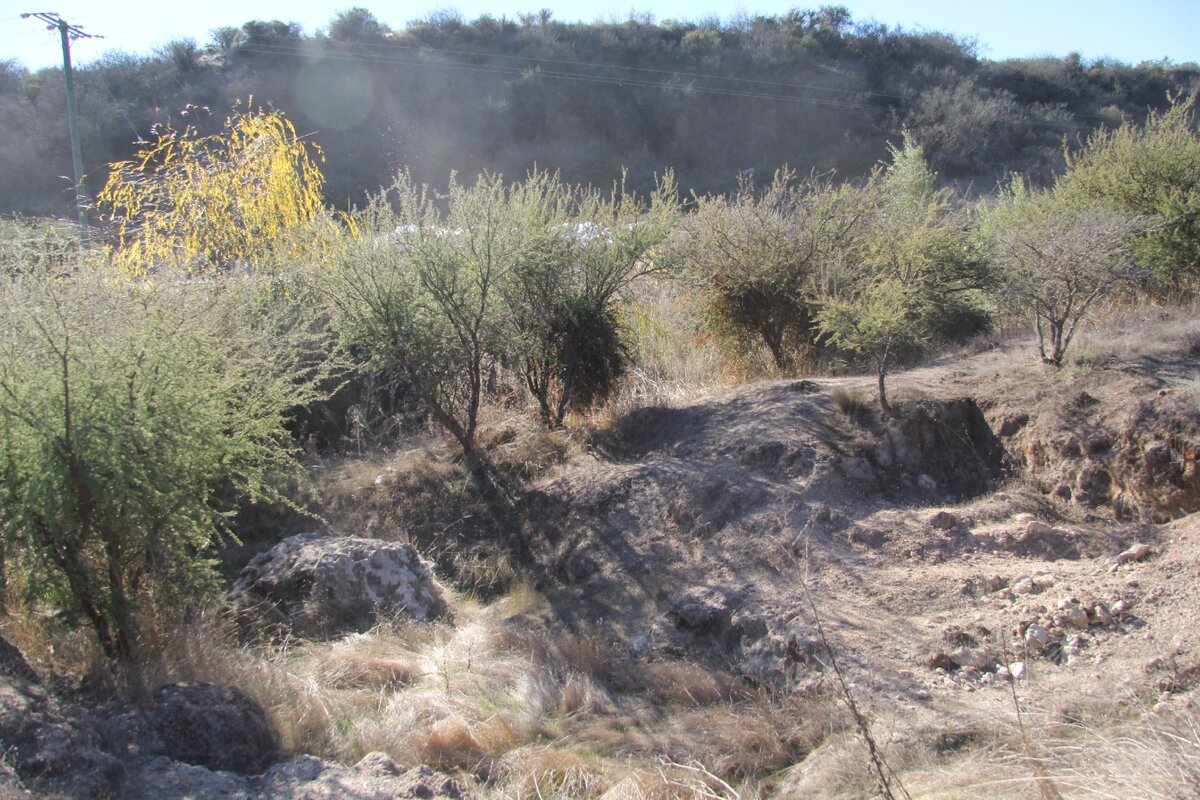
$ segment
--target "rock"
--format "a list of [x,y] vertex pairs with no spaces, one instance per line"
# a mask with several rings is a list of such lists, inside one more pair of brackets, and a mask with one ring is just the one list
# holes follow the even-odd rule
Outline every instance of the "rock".
[[734,628],[733,621],[734,612],[741,607],[745,600],[745,594],[717,586],[707,586],[691,589],[675,602],[667,614],[677,628],[699,638],[716,642],[726,648],[733,648],[741,638],[741,631]]
[[1032,594],[1038,591],[1038,587],[1034,583],[1032,578],[1028,576],[1021,576],[1012,582],[1009,588],[1015,594]]
[[975,649],[961,646],[949,654],[949,660],[961,667],[967,667],[980,670],[990,669],[995,664],[990,649],[986,647]]
[[1115,617],[1119,617],[1129,612],[1131,608],[1131,604],[1124,600],[1118,600],[1112,607],[1112,615]]
[[1056,580],[1053,575],[1045,573],[1032,575],[1032,580],[1035,592],[1042,592],[1056,585]]
[[1153,549],[1150,545],[1142,543],[1138,543],[1133,545],[1118,555],[1110,571],[1115,572],[1124,564],[1142,561],[1151,555]]
[[1093,508],[1107,504],[1110,500],[1113,482],[1111,474],[1100,463],[1090,462],[1083,467],[1078,476],[1074,496],[1075,501],[1081,505]]
[[940,669],[948,672],[954,670],[957,665],[945,651],[934,651],[928,656],[927,663],[930,669],[936,670]]
[[253,796],[248,781],[245,777],[176,761],[163,755],[139,761],[140,769],[130,774],[124,785],[120,796],[126,800],[172,800],[179,798],[202,800],[220,798],[224,800],[250,800]]
[[41,685],[18,675],[24,672],[15,658],[9,658],[8,670],[16,675],[0,675],[0,746],[3,750],[3,763],[40,796],[102,797],[110,795],[124,777],[123,765],[112,756],[97,749],[95,736],[66,713]]
[[921,401],[913,404],[889,421],[874,454],[876,462],[893,472],[895,477],[914,479],[922,489],[959,500],[975,497],[989,490],[1002,473],[1005,452],[975,401],[968,398],[946,401]]
[[1058,605],[1060,615],[1063,621],[1061,624],[1086,629],[1090,624],[1088,613],[1078,602],[1071,600],[1063,600]]
[[167,754],[177,760],[211,769],[246,774],[259,772],[277,756],[276,737],[261,706],[237,688],[206,683],[170,684],[160,687],[155,694],[151,723]]
[[15,677],[35,685],[40,683],[40,679],[19,650],[2,637],[0,637],[0,676]]
[[1027,645],[1036,651],[1040,651],[1050,644],[1051,638],[1048,630],[1039,624],[1032,624],[1026,629],[1025,638]]
[[1111,623],[1113,619],[1109,610],[1104,603],[1100,602],[1093,607],[1093,619],[1096,625],[1107,625]]
[[426,798],[438,800],[460,800],[466,796],[464,788],[456,781],[425,766],[404,770],[384,753],[369,753],[352,768],[347,768],[310,756],[302,756],[273,767],[258,780],[257,800],[342,800],[347,797],[356,800],[398,800],[402,798]]
[[1036,519],[1027,523],[1024,528],[1019,537],[1020,541],[1025,541],[1046,536],[1061,535],[1061,532],[1048,524],[1042,521]]
[[928,523],[932,528],[940,530],[948,530],[957,527],[960,523],[958,517],[952,513],[945,511],[938,511],[929,518]]
[[165,754],[165,747],[146,716],[136,712],[126,712],[103,718],[96,723],[96,730],[105,751],[121,758],[151,757]]
[[351,537],[335,537],[310,533],[291,537],[254,558],[241,573],[227,597],[249,618],[261,618],[290,627],[294,634],[306,637],[322,637],[369,630],[383,617],[398,614],[426,622],[447,615],[448,607],[428,565],[410,544]]
[[1015,680],[1023,680],[1028,672],[1024,662],[1014,662],[1007,665],[1008,674]]

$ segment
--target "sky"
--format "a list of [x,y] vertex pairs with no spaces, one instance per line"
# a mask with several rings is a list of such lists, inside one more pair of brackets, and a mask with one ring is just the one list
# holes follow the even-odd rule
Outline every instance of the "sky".
[[[498,17],[549,8],[560,22],[627,19],[631,14],[651,14],[656,20],[698,20],[713,16],[727,20],[739,13],[781,15],[793,8],[839,3],[762,0],[737,4],[712,0],[579,0],[417,0],[405,4],[361,0],[333,3],[328,0],[174,0],[162,3],[97,0],[0,0],[0,61],[14,59],[33,69],[62,64],[58,36],[36,20],[19,18],[22,11],[53,11],[103,40],[79,40],[72,45],[73,60],[83,64],[113,49],[145,54],[173,39],[191,38],[204,45],[212,29],[260,18],[299,22],[308,34],[327,25],[338,11],[358,4],[369,9],[383,22],[396,28],[441,9],[454,8],[468,21],[486,13]],[[940,31],[975,40],[981,56],[995,59],[1080,53],[1084,59],[1110,58],[1135,64],[1143,61],[1200,62],[1200,0],[1014,0],[983,2],[968,0],[842,0],[857,21],[873,20],[907,29]]]

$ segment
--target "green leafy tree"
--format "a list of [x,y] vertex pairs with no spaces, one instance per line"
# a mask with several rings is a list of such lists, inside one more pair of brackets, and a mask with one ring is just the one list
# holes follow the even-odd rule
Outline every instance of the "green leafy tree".
[[388,30],[371,11],[362,7],[353,7],[337,13],[330,24],[328,32],[329,38],[336,41],[357,42],[367,42],[379,40]]
[[1200,144],[1195,113],[1197,93],[1174,99],[1167,111],[1151,113],[1141,125],[1127,120],[1115,129],[1102,129],[1092,134],[1078,152],[1067,152],[1067,172],[1055,185],[1061,200],[1082,209],[1095,204],[1128,216],[1145,218],[1149,223],[1134,242],[1133,254],[1137,264],[1150,272],[1152,291],[1162,296],[1192,295],[1200,284]]
[[90,271],[69,276],[26,275],[0,282],[0,529],[4,547],[32,576],[30,587],[59,587],[92,624],[106,656],[127,661],[136,655],[139,618],[155,613],[177,614],[186,603],[213,586],[214,574],[205,552],[228,527],[233,509],[217,499],[228,495],[287,502],[275,488],[278,473],[299,471],[293,444],[285,426],[289,410],[316,398],[320,370],[303,355],[311,342],[301,327],[263,309],[257,289],[236,284],[134,285]]
[[616,388],[627,361],[616,305],[618,294],[638,278],[662,271],[663,265],[655,256],[668,236],[679,212],[672,174],[663,177],[647,200],[627,191],[623,180],[605,194],[593,188],[564,187],[556,176],[534,174],[524,183],[514,188],[512,201],[542,211],[521,214],[527,225],[526,241],[542,243],[530,249],[503,284],[507,315],[517,349],[518,368],[539,409],[543,422],[551,428],[562,426],[567,409],[587,407],[607,397]]
[[898,360],[923,344],[927,337],[921,322],[921,299],[917,287],[894,275],[879,275],[847,297],[834,297],[824,302],[817,316],[817,323],[824,335],[840,348],[869,358],[876,370],[880,409],[890,418],[895,413],[887,397],[886,378],[889,371]]
[[920,146],[906,133],[901,147],[890,147],[891,158],[878,183],[879,189],[859,259],[842,263],[842,268],[825,277],[820,286],[820,307],[815,324],[825,338],[842,349],[869,359],[877,372],[881,411],[890,417],[894,413],[886,392],[886,375],[896,364],[913,356],[934,339],[967,336],[986,324],[986,317],[971,308],[988,279],[968,221],[954,207],[951,193],[936,188],[936,176],[929,168]]
[[508,190],[500,176],[483,175],[472,188],[451,179],[444,213],[428,187],[418,186],[406,172],[401,174],[390,190],[353,218],[357,235],[329,254],[329,268],[316,277],[344,340],[369,352],[374,366],[404,381],[434,417],[459,443],[467,457],[480,467],[477,439],[478,413],[485,394],[485,369],[493,363],[505,336],[500,287],[517,262],[535,246],[522,237],[522,228],[509,224]]
[[795,366],[797,354],[803,354],[812,346],[816,334],[814,288],[824,275],[837,271],[832,263],[853,259],[869,216],[868,190],[858,190],[848,185],[836,186],[828,177],[814,176],[798,181],[791,170],[777,171],[769,185],[761,189],[745,176],[732,197],[711,196],[695,199],[696,211],[685,219],[671,254],[685,274],[703,291],[707,322],[720,335],[742,351],[757,345],[765,346],[777,371],[788,371]]

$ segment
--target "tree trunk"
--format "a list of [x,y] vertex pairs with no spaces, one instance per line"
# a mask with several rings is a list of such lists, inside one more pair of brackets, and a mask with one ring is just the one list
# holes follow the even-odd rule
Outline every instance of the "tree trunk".
[[1063,341],[1064,331],[1064,322],[1057,320],[1050,320],[1050,338],[1051,352],[1049,356],[1046,356],[1043,350],[1043,362],[1057,367],[1061,367],[1065,352]]
[[887,398],[885,382],[886,372],[886,367],[880,367],[878,371],[878,387],[880,407],[885,417],[892,418],[895,416],[894,411]]

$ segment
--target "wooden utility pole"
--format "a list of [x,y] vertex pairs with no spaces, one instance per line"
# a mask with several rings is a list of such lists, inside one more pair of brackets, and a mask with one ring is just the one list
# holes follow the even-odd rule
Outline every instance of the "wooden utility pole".
[[83,166],[79,132],[70,48],[70,41],[83,38],[104,38],[86,33],[79,27],[68,23],[58,15],[52,12],[29,12],[21,14],[22,19],[35,18],[47,24],[47,30],[57,30],[60,34],[63,57],[63,66],[66,86],[68,118],[74,173],[75,201],[79,225],[81,241],[86,246],[88,242],[87,205],[87,193],[83,178]]

